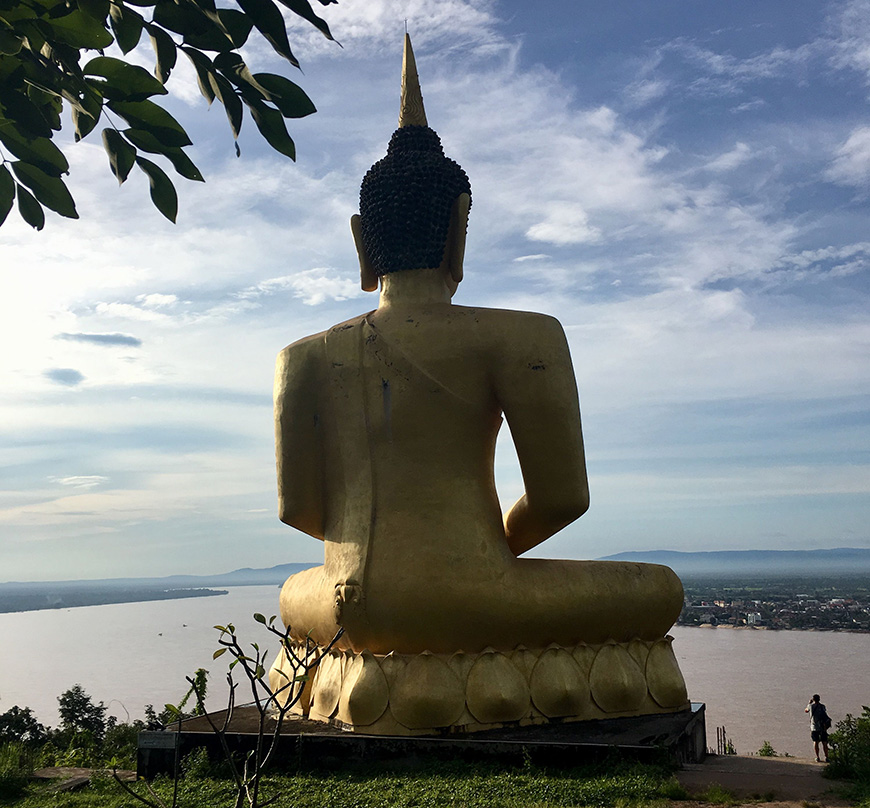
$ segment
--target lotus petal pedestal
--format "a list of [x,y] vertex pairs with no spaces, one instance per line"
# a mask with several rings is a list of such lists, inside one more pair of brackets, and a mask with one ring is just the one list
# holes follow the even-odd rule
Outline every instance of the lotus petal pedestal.
[[[322,654],[310,680],[296,685],[303,690],[291,711],[313,720],[327,722],[350,731],[381,735],[413,735],[443,732],[473,732],[513,724],[538,724],[553,721],[576,721],[673,712],[690,709],[686,687],[668,637],[652,642],[636,640],[626,643],[528,649],[521,646],[507,653],[490,649],[477,653],[389,655],[332,651]],[[275,691],[296,674],[283,657],[269,673]]]

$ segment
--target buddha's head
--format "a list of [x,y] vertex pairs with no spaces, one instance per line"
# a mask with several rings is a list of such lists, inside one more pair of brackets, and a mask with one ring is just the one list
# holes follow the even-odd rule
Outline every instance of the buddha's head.
[[363,288],[370,291],[378,287],[378,277],[400,271],[438,267],[449,260],[451,274],[457,283],[462,278],[461,266],[471,189],[467,175],[457,163],[444,155],[439,135],[427,125],[410,39],[406,35],[402,87],[402,102],[398,128],[391,137],[386,156],[374,164],[363,179],[360,195],[360,215],[353,218],[351,223],[360,256]]

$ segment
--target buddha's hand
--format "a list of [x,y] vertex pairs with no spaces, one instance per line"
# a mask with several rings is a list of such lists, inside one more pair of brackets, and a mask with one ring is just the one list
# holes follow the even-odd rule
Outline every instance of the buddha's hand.
[[335,585],[333,614],[336,625],[341,625],[346,613],[346,610],[349,606],[351,611],[358,611],[362,608],[363,594],[361,585],[355,579],[349,579]]

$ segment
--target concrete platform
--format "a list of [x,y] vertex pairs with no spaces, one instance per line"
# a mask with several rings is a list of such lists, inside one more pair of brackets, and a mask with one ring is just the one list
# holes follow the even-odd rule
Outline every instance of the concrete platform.
[[[494,756],[507,765],[521,764],[527,758],[540,765],[573,766],[599,758],[615,749],[641,759],[658,759],[664,753],[679,763],[700,763],[706,754],[705,704],[692,702],[691,710],[677,713],[520,727],[515,726],[464,735],[454,733],[434,736],[373,736],[345,732],[333,726],[292,716],[286,717],[279,737],[278,757],[297,766],[339,766],[360,761],[416,759],[422,758],[484,760]],[[204,746],[215,760],[221,756],[219,743],[206,718],[197,717],[161,731],[139,733],[137,773],[144,778],[172,771],[176,760],[196,747]],[[227,741],[232,750],[250,749],[255,744],[258,728],[258,714],[253,705],[236,708],[227,730]],[[226,712],[217,712],[210,716],[219,727],[223,724]],[[270,721],[265,728],[267,734],[274,733],[275,723]]]

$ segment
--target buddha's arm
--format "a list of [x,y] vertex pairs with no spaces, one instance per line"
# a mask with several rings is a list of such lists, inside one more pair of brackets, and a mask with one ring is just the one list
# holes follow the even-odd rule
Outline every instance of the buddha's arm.
[[505,517],[506,538],[512,553],[518,555],[539,544],[579,517],[588,509],[589,497],[577,389],[567,342],[560,324],[555,319],[541,315],[526,315],[514,330],[511,353],[501,361],[496,383],[498,396],[509,425],[522,470],[525,492]]
[[321,454],[318,435],[318,423],[316,369],[310,353],[311,344],[298,343],[284,349],[277,358],[274,391],[275,436],[279,509],[279,517],[281,521],[319,539],[323,539],[323,510]]

